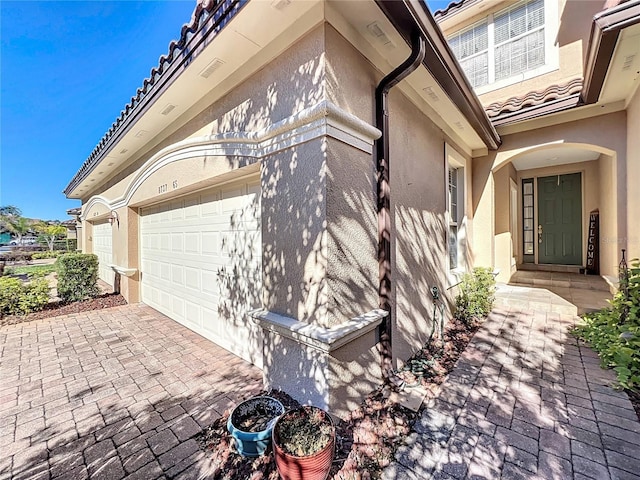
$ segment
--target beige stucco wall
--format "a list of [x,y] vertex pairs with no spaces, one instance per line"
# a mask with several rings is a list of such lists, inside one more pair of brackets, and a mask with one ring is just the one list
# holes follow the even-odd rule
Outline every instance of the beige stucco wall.
[[495,223],[495,250],[500,253],[496,255],[494,267],[500,271],[499,278],[508,278],[512,273],[512,256],[510,253],[512,250],[512,236],[510,230],[510,190],[511,192],[510,180],[512,179],[517,182],[517,171],[511,163],[494,172],[495,204],[495,211],[493,219]]
[[262,203],[263,279],[263,304],[266,309],[299,320],[328,327],[327,308],[327,264],[326,171],[325,140],[318,139],[264,160],[261,165]]
[[640,89],[637,89],[627,109],[627,146],[628,158],[626,184],[627,186],[627,210],[626,214],[627,218],[628,238],[626,244],[628,251],[628,259],[640,258],[640,195],[638,195],[638,183],[640,180]]
[[[450,141],[422,112],[397,89],[392,89],[389,95],[390,155],[390,179],[393,233],[392,240],[393,351],[394,359],[404,361],[423,345],[431,332],[434,309],[430,289],[436,285],[447,302],[451,300],[447,288],[456,281],[449,277],[445,222],[445,141]],[[375,214],[367,204],[368,197],[375,206],[375,155],[356,160],[337,151],[339,157],[330,170],[339,174],[331,177],[331,181],[339,180],[341,187],[330,191],[329,212],[338,204],[357,213],[358,219],[349,218],[352,226],[335,224],[340,237],[340,254],[334,266],[344,269],[342,259],[355,259],[363,275],[358,275],[357,286],[367,285],[367,290],[376,294],[378,285],[378,268],[376,258],[377,234]],[[327,96],[335,104],[365,120],[375,118],[374,91],[383,74],[330,26],[326,34],[327,48],[326,65]],[[459,253],[461,258],[468,259],[472,257],[470,240],[466,250]],[[464,228],[471,232],[471,208]],[[369,246],[369,250],[359,255],[353,254],[364,246]],[[470,186],[470,167],[466,171]],[[447,303],[446,316],[452,313]],[[466,199],[471,206],[470,190]],[[364,209],[366,215],[357,211]]]
[[[324,27],[319,26],[302,38],[284,54],[278,57],[249,79],[241,83],[216,102],[208,103],[210,97],[205,97],[200,104],[202,111],[196,113],[188,112],[175,121],[184,125],[169,135],[161,133],[134,157],[127,165],[105,183],[98,186],[96,190],[109,199],[122,195],[136,172],[151,158],[163,149],[190,138],[233,132],[256,132],[318,103],[325,96],[324,67]],[[233,168],[238,168],[237,163],[247,159],[227,158],[226,162]],[[203,162],[210,159],[202,158]],[[223,161],[222,168],[226,166]]]
[[[127,197],[129,203],[116,209],[120,223],[113,228],[113,263],[126,268],[139,268],[139,208],[260,171],[263,279],[262,302],[266,310],[325,330],[378,308],[378,276],[375,154],[360,143],[350,144],[325,134],[256,158],[246,154],[207,155],[173,158],[170,154],[175,143],[202,136],[243,131],[256,132],[326,100],[371,125],[374,120],[374,89],[383,75],[327,23],[313,31],[249,80],[239,85],[220,101],[208,106],[172,134],[149,148],[116,176],[95,191],[108,202]],[[452,281],[447,269],[445,216],[445,135],[396,88],[390,95],[391,121],[392,191],[395,233],[393,244],[394,312],[395,316],[394,357],[405,361],[429,336],[433,318],[433,303],[428,289],[436,285],[444,295]],[[298,400],[327,406],[334,412],[345,414],[382,381],[375,329],[329,353],[273,332],[265,333],[263,357],[266,384],[290,391]],[[139,301],[140,274],[121,279],[121,292],[131,302]],[[111,209],[101,201],[85,199],[84,219],[103,218]],[[470,259],[470,250],[460,254]]]
[[[609,239],[626,239],[627,221],[626,199],[627,195],[627,157],[626,112],[619,112],[611,114],[504,136],[500,149],[485,157],[474,159],[473,198],[475,225],[474,231],[475,257],[476,264],[485,265],[490,264],[495,267],[507,265],[508,261],[505,257],[508,251],[503,248],[503,242],[499,237],[508,225],[508,176],[500,170],[519,155],[533,148],[561,147],[592,150],[601,154],[597,161],[580,164],[571,164],[542,169],[531,169],[525,173],[518,171],[518,187],[521,179],[531,175],[541,176],[584,171],[583,216],[595,208],[600,208],[601,231],[600,235],[601,275],[615,275],[617,252],[618,246]],[[583,220],[583,238],[586,233],[588,217]],[[498,281],[508,281],[508,276],[501,272]],[[481,245],[488,245],[486,251]]]
[[[429,339],[434,320],[433,298],[429,290],[435,285],[444,297],[449,286],[448,271],[449,272],[446,238],[447,232],[445,216],[446,204],[445,164],[444,139],[441,132],[432,125],[399,91],[395,89],[390,96],[390,146],[392,222],[395,234],[392,238],[392,287],[395,300],[394,307],[395,327],[393,339],[393,356],[400,360],[406,360]],[[420,129],[412,128],[415,124],[420,125]]]
[[[240,155],[208,156],[198,156],[170,163],[155,171],[135,190],[131,188],[142,173],[155,162],[167,156],[167,152],[177,143],[205,135],[234,132],[256,132],[316,104],[324,95],[324,83],[321,76],[323,69],[324,29],[319,27],[303,38],[283,56],[279,57],[260,71],[259,75],[239,85],[217,102],[206,107],[191,119],[180,118],[176,121],[185,123],[176,132],[164,138],[162,134],[131,161],[129,165],[94,190],[91,195],[98,194],[109,202],[120,199],[134,192],[126,207],[118,210],[121,218],[121,227],[115,231],[113,241],[114,263],[125,268],[139,268],[137,254],[131,250],[131,245],[137,244],[137,230],[130,229],[129,220],[138,218],[135,210],[129,211],[127,207],[138,207],[161,201],[224,182],[246,175],[259,168],[256,158]],[[135,276],[121,279],[122,294],[130,302],[139,301],[139,279]],[[110,209],[99,203],[83,211],[84,219],[89,220],[108,214]],[[93,247],[87,242],[83,250],[91,251]],[[91,234],[85,231],[84,238],[90,238]],[[165,192],[158,188],[167,185]],[[83,198],[84,205],[91,198]]]
[[[591,25],[593,16],[603,9],[603,2],[599,0],[586,1],[582,0],[557,0],[558,6],[558,30],[552,34],[555,39],[554,45],[558,53],[558,69],[524,80],[514,79],[513,83],[498,89],[494,89],[480,95],[481,102],[485,105],[517,96],[521,96],[532,91],[540,91],[554,84],[563,84],[573,79],[582,77],[584,58],[589,38]],[[495,13],[516,2],[512,1],[497,2],[489,9],[461,24],[456,25],[447,29],[445,36],[451,35],[465,26],[473,24],[481,20],[490,13]]]

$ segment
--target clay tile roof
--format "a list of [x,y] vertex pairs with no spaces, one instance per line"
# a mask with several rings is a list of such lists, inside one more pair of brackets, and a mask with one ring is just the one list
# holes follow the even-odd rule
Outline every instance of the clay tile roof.
[[478,2],[482,0],[460,0],[450,3],[445,9],[441,9],[434,11],[433,15],[436,21],[441,21],[448,17],[453,15],[462,9]]
[[198,0],[189,23],[183,25],[181,31],[179,39],[170,42],[167,54],[161,56],[157,67],[152,68],[149,78],[145,79],[134,95],[88,157],[63,192],[68,194],[92,171],[108,148],[112,146],[111,140],[122,131],[133,112],[138,110],[139,105],[145,103],[155,85],[164,83],[164,78],[173,65],[174,61],[189,62],[189,57],[195,54],[188,47],[191,40],[212,15],[216,30],[220,29],[228,19],[229,13],[237,9],[244,1],[222,0]]
[[491,120],[493,120],[501,116],[514,113],[530,107],[536,107],[550,102],[567,98],[580,93],[583,85],[583,78],[576,78],[563,85],[552,85],[541,91],[532,91],[523,96],[509,98],[505,101],[492,103],[484,109]]

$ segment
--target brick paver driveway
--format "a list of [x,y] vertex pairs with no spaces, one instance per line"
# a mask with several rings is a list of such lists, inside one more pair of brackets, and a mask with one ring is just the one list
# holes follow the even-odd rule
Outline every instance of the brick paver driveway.
[[193,437],[241,398],[258,392],[262,385],[262,372],[145,305],[130,305],[122,307],[0,327],[0,479],[47,479],[120,479],[193,478],[206,468],[206,459]]
[[445,383],[438,398],[430,402],[417,421],[404,446],[397,451],[396,460],[384,473],[385,479],[459,479],[478,480],[482,479],[577,480],[640,479],[640,424],[626,394],[610,387],[614,380],[613,372],[600,369],[597,355],[569,334],[568,329],[577,320],[576,316],[521,310],[512,307],[495,309],[473,339]]

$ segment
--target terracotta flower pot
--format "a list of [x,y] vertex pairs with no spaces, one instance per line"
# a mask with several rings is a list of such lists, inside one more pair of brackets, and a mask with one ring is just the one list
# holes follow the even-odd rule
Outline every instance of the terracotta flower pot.
[[[278,472],[282,480],[325,480],[328,476],[335,455],[335,429],[332,419],[324,410],[310,406],[305,406],[298,409],[291,410],[280,417],[273,428],[273,449]],[[283,432],[287,431],[287,422],[291,425],[292,421],[300,422],[302,418],[307,418],[311,415],[319,415],[329,431],[329,439],[325,446],[315,452],[304,455],[296,455],[287,451],[287,447],[283,441]],[[293,431],[299,427],[293,426]]]

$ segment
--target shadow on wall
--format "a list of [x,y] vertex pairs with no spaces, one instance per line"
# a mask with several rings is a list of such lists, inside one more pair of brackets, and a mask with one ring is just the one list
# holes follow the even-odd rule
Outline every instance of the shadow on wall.
[[[432,330],[436,315],[431,288],[435,285],[439,290],[442,301],[451,305],[453,301],[446,276],[445,262],[448,258],[445,246],[446,230],[442,214],[418,209],[397,204],[395,211],[396,238],[395,245],[396,258],[395,285],[395,307],[396,329],[394,340],[394,357],[405,361],[418,349],[423,346]],[[441,313],[437,312],[438,319]]]
[[222,234],[220,251],[222,256],[229,258],[230,263],[219,268],[217,272],[219,295],[218,312],[219,318],[224,318],[226,324],[232,326],[239,335],[228,336],[233,351],[248,351],[253,363],[260,365],[262,361],[262,333],[259,327],[250,321],[248,311],[261,306],[262,273],[261,240],[260,226],[261,222],[260,201],[260,190],[258,184],[254,189],[250,187],[249,198],[235,197],[231,201],[241,200],[244,205],[232,213],[227,231]]

